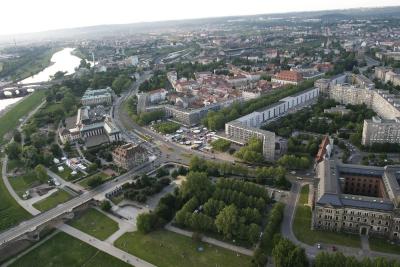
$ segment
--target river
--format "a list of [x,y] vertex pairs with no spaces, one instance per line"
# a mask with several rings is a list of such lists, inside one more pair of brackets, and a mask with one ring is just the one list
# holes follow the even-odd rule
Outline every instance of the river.
[[[51,61],[52,64],[40,72],[36,74],[21,81],[20,83],[24,84],[25,83],[29,83],[42,82],[50,80],[53,75],[58,71],[67,72],[67,74],[72,74],[75,72],[75,68],[79,66],[81,60],[82,59],[70,53],[75,49],[73,48],[65,48],[60,51],[53,54]],[[14,104],[23,98],[21,97],[16,98],[4,99],[0,100],[0,113],[10,105]]]
[[27,83],[44,82],[50,80],[53,75],[58,71],[67,72],[66,74],[74,74],[75,70],[80,64],[81,58],[71,54],[74,48],[64,48],[64,49],[54,54],[51,59],[52,65],[51,65],[40,72],[36,74],[21,81],[22,84]]

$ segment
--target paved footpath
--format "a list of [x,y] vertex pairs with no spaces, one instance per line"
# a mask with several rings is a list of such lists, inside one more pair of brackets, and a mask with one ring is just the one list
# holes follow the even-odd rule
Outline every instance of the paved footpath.
[[[202,241],[210,244],[224,248],[238,253],[250,256],[253,256],[253,252],[252,250],[237,246],[224,242],[220,241],[216,239],[207,237],[202,237]],[[193,234],[193,232],[184,230],[173,226],[170,223],[165,226],[165,229],[191,238]]]
[[2,178],[5,185],[8,191],[11,195],[17,202],[17,203],[31,214],[34,215],[36,215],[40,213],[41,212],[34,208],[30,205],[30,204],[20,198],[15,192],[10,183],[8,179],[7,172],[7,168],[8,158],[6,155],[3,159],[2,166]]
[[58,229],[96,248],[121,260],[125,261],[133,266],[140,267],[155,267],[155,266],[145,261],[126,252],[108,243],[95,238],[77,229],[65,224],[59,226]]

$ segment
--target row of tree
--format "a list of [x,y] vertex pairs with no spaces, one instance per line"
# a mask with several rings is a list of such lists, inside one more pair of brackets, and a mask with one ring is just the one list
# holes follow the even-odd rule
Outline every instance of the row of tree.
[[290,155],[287,154],[278,159],[277,163],[287,169],[308,169],[311,165],[312,161],[311,163],[310,157],[306,156],[302,156]]
[[280,228],[282,220],[283,220],[284,204],[280,203],[276,203],[273,207],[269,213],[267,225],[265,226],[260,243],[254,254],[252,261],[256,266],[263,266],[267,263],[268,255],[271,255],[273,249],[278,242],[280,238]]
[[189,168],[192,171],[207,172],[208,175],[217,176],[235,175],[240,176],[246,177],[251,175],[251,170],[244,165],[240,164],[236,164],[234,165],[228,162],[224,162],[212,161],[206,160],[197,156],[193,156],[190,161]]
[[320,252],[316,257],[314,263],[314,267],[379,267],[400,267],[400,262],[380,257],[376,258],[366,258],[359,260],[353,256],[344,256],[341,252],[334,253]]

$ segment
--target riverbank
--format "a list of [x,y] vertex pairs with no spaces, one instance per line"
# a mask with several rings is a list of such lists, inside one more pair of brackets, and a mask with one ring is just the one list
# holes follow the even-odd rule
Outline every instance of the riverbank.
[[40,55],[34,60],[20,67],[17,72],[13,75],[12,74],[12,79],[17,82],[21,81],[38,73],[39,73],[55,63],[51,61],[52,56],[56,53],[62,50],[62,48],[50,48],[50,49]]
[[5,108],[9,110],[0,116],[0,144],[4,144],[5,135],[15,129],[19,123],[19,120],[26,115],[43,101],[45,94],[46,93],[42,90],[35,92],[14,104],[12,108]]

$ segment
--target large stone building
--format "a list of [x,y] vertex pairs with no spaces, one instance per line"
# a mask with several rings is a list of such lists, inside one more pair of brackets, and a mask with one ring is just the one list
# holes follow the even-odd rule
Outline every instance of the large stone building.
[[326,158],[318,164],[316,170],[319,181],[314,200],[312,224],[314,229],[319,229],[373,236],[379,236],[394,240],[399,240],[400,230],[400,215],[399,211],[400,191],[400,166],[393,166],[379,167],[352,165],[339,163],[332,159]]
[[148,159],[147,154],[145,149],[139,145],[131,143],[126,144],[116,147],[112,153],[113,161],[116,165],[126,170],[129,170],[138,165],[144,162]]
[[104,104],[108,105],[112,104],[113,94],[113,90],[109,87],[108,87],[104,89],[99,89],[95,90],[91,89],[87,89],[81,99],[81,102],[83,106],[87,106],[100,105]]

